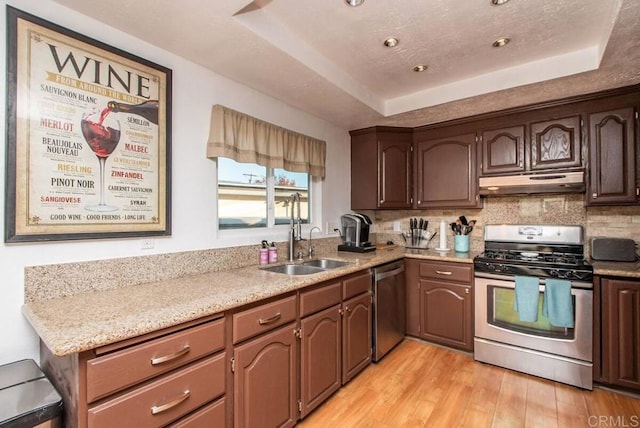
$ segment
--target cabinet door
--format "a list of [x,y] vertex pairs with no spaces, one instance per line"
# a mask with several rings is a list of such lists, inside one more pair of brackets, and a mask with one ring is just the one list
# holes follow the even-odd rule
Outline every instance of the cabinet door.
[[341,306],[338,304],[328,309],[302,319],[301,327],[301,417],[303,418],[341,387],[341,352],[342,346],[341,339]]
[[371,361],[372,343],[371,294],[368,292],[343,302],[343,317],[342,324],[343,342],[342,346],[343,350],[342,357],[342,383],[345,384],[368,365]]
[[417,208],[434,208],[477,207],[479,203],[476,170],[475,134],[465,134],[460,136],[419,141],[416,146],[417,166]]
[[418,337],[420,336],[420,290],[419,271],[420,261],[413,259],[405,259],[405,266],[406,300],[406,334]]
[[603,309],[602,320],[603,331],[601,336],[603,350],[602,363],[605,380],[612,384],[634,389],[640,390],[640,282],[636,281],[609,279],[603,279],[601,288]]
[[470,286],[460,285],[428,280],[420,280],[421,329],[423,338],[442,344],[469,351],[473,350],[472,298]]
[[401,208],[408,209],[412,207],[412,145],[411,141],[404,141],[389,133],[384,133],[379,136],[378,145],[378,191],[379,199],[378,208]]
[[261,336],[235,348],[234,353],[234,426],[238,428],[245,427],[290,427],[295,425],[297,418],[296,398],[297,394],[297,354],[296,339],[294,335],[295,324],[291,324]]
[[581,147],[582,136],[580,115],[560,119],[531,123],[531,141],[530,145],[531,161],[530,170],[539,170],[580,167],[582,166],[582,154]]
[[523,172],[525,169],[525,125],[505,128],[486,130],[481,132],[482,155],[481,170],[481,176],[485,175],[498,174],[512,172]]
[[636,172],[636,146],[634,124],[634,109],[630,107],[624,109],[595,113],[589,116],[590,179],[587,191],[587,205],[610,205],[635,203],[637,199]]

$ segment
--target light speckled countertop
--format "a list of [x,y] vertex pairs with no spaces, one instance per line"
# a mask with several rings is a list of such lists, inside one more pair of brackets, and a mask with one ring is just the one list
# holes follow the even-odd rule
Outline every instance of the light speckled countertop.
[[434,250],[406,250],[402,246],[363,254],[338,252],[321,255],[325,258],[352,262],[347,266],[312,275],[292,276],[262,270],[256,265],[219,272],[215,272],[107,290],[82,293],[73,296],[28,302],[23,307],[23,312],[42,340],[53,353],[60,356],[80,352],[221,312],[351,273],[405,257],[468,263],[472,263],[475,253],[438,252]]
[[640,278],[640,261],[632,262],[620,262],[602,261],[592,260],[590,261],[593,266],[595,275],[634,278]]

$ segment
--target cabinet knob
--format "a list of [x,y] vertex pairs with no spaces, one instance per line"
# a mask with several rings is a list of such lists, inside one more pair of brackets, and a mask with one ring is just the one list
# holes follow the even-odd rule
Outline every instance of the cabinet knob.
[[593,199],[597,199],[598,196],[597,193],[593,193],[592,196]]
[[469,294],[470,292],[468,288],[465,289],[465,294]]

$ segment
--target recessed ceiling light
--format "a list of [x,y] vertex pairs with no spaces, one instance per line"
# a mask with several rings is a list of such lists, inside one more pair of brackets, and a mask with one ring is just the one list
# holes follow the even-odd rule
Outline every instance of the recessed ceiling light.
[[398,39],[392,37],[387,39],[383,42],[384,46],[392,48],[398,45],[399,41]]
[[493,42],[492,46],[497,48],[498,47],[502,47],[509,43],[511,39],[507,38],[503,38],[505,37],[497,39]]
[[414,72],[423,72],[427,70],[428,66],[423,64],[421,64],[414,66],[413,69]]
[[345,3],[350,6],[352,7],[356,7],[361,5],[364,1],[365,0],[345,0]]
[[491,4],[495,6],[503,5],[504,4],[508,2],[510,0],[491,0]]

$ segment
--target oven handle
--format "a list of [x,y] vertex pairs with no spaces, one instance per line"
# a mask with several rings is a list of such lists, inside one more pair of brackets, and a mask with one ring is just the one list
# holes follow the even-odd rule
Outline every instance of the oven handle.
[[[510,288],[515,288],[514,280],[514,276],[493,274],[489,273],[481,272],[475,272],[475,278],[484,278],[510,282]],[[571,289],[578,289],[593,290],[593,282],[577,281],[571,281]],[[544,278],[540,278],[540,286],[545,286],[546,283]]]

